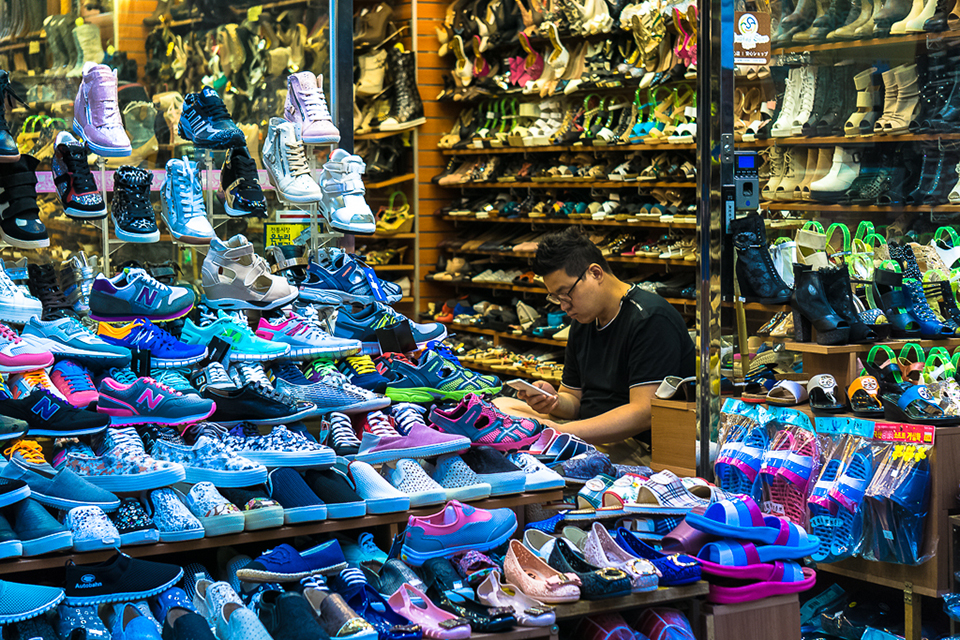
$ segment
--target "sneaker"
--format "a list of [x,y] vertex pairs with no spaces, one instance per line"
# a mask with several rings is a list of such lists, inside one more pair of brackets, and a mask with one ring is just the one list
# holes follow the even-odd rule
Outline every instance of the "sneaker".
[[54,385],[68,402],[75,407],[83,409],[98,401],[99,395],[93,381],[91,373],[83,366],[69,360],[60,360],[51,371],[50,378]]
[[345,375],[351,384],[382,395],[388,386],[388,379],[378,372],[374,363],[370,356],[364,355],[358,355],[345,358],[337,364],[339,371]]
[[492,487],[475,473],[458,455],[441,456],[436,462],[436,466],[428,465],[426,469],[429,475],[441,486],[446,490],[446,500],[470,501],[488,498],[491,494]]
[[70,550],[73,545],[73,538],[69,527],[57,521],[46,508],[36,501],[28,498],[17,503],[6,510],[5,514],[10,520],[12,527],[21,543],[23,558],[52,552]]
[[110,377],[106,377],[100,383],[99,390],[100,396],[97,411],[110,416],[113,425],[130,425],[154,423],[176,425],[182,425],[204,420],[214,413],[216,406],[211,400],[194,396],[186,396],[168,387],[163,386],[151,378],[142,377],[129,384],[123,384]]
[[31,490],[27,482],[22,479],[2,477],[0,480],[0,507],[5,507],[25,499],[31,496]]
[[171,158],[166,165],[166,176],[160,188],[161,216],[175,241],[196,245],[207,245],[216,234],[207,216],[203,191],[196,162],[186,159]]
[[127,497],[122,500],[118,509],[110,517],[120,535],[121,547],[157,543],[160,538],[159,530],[147,513],[138,498]]
[[393,486],[410,496],[411,502],[411,507],[419,507],[443,503],[446,499],[446,490],[431,478],[417,461],[408,458],[385,464],[381,467],[380,472]]
[[54,155],[52,161],[52,171],[56,188],[65,213],[71,217],[81,219],[101,219],[106,217],[107,211],[103,196],[94,179],[88,163],[88,151],[83,142],[79,141],[68,132],[62,130],[56,138]]
[[28,426],[28,434],[35,436],[62,437],[73,437],[101,433],[111,424],[108,416],[77,408],[57,394],[39,385],[26,393],[21,392],[16,398],[0,399],[0,414],[25,421]]
[[98,368],[125,367],[130,364],[131,356],[129,349],[112,345],[99,338],[72,316],[47,321],[32,317],[25,326],[21,337],[49,351],[58,359],[68,359],[82,365]]
[[204,528],[200,521],[193,515],[185,504],[181,493],[171,488],[167,487],[154,490],[149,494],[146,505],[148,514],[150,514],[160,533],[160,542],[176,542],[204,538]]
[[347,564],[336,538],[301,552],[286,544],[282,544],[265,553],[238,571],[237,576],[242,582],[296,582],[311,575],[336,573],[346,568]]
[[200,93],[190,93],[185,96],[179,123],[179,134],[185,139],[194,143],[196,147],[207,149],[217,149],[221,150],[246,146],[246,140],[243,133],[230,117],[221,98],[213,88],[205,87]]
[[469,439],[459,436],[450,436],[429,428],[422,421],[418,424],[414,422],[408,423],[409,431],[406,435],[401,435],[393,426],[392,419],[377,410],[368,414],[364,420],[360,447],[355,459],[371,464],[394,461],[404,458],[422,458],[462,451],[470,447]]
[[124,492],[147,491],[185,480],[185,470],[181,465],[164,461],[159,461],[146,454],[142,441],[133,428],[109,429],[104,436],[99,455],[88,446],[81,444],[69,444],[53,457],[54,469],[69,469],[103,490]]
[[187,494],[185,502],[192,513],[201,523],[206,537],[212,537],[243,532],[245,522],[244,516],[239,509],[220,494],[211,482],[199,482],[192,487]]
[[70,529],[73,540],[73,551],[80,552],[102,550],[119,547],[121,543],[120,534],[115,526],[99,506],[82,506],[71,509],[66,515],[63,523]]
[[354,303],[366,305],[375,302],[394,304],[402,300],[402,291],[392,283],[379,279],[373,269],[354,254],[333,249],[317,258],[322,262],[310,261],[307,267],[305,280],[300,284],[300,295],[301,299],[323,301],[335,294],[343,303]]
[[4,324],[0,323],[0,372],[7,373],[15,373],[32,371],[45,368],[53,364],[54,359],[51,353],[32,341],[24,340],[13,330]]
[[209,387],[223,391],[235,391],[240,389],[230,376],[224,366],[219,362],[211,362],[205,367],[191,374],[191,380],[192,386],[201,391],[205,388]]
[[342,413],[334,412],[329,415],[329,433],[328,438],[329,446],[333,449],[337,456],[352,459],[357,453],[361,444],[360,440],[357,436],[350,417]]
[[324,195],[319,185],[312,175],[302,143],[300,125],[275,117],[270,120],[262,151],[262,163],[268,174],[270,182],[283,200],[300,204],[319,203]]
[[320,211],[332,228],[352,234],[373,234],[376,230],[376,220],[364,197],[365,189],[362,178],[366,165],[361,157],[338,148],[331,153],[328,161],[324,164],[320,179],[320,186],[322,190],[322,198],[319,205]]
[[283,467],[271,470],[267,484],[267,490],[270,497],[280,503],[284,510],[284,523],[288,525],[306,522],[313,522],[325,520],[327,516],[327,509],[325,504],[310,488],[303,479],[301,475],[292,469]]
[[6,450],[10,462],[0,467],[0,474],[3,478],[21,481],[28,485],[31,498],[50,508],[66,511],[78,506],[96,506],[107,512],[116,511],[121,501],[113,494],[92,484],[69,469],[56,470],[44,459],[42,448],[37,442],[29,440],[19,440]]
[[181,371],[189,371],[189,369],[160,369],[152,373],[152,377],[159,383],[171,388],[184,395],[200,396],[199,392],[190,382]]
[[183,575],[183,571],[179,566],[136,559],[119,552],[105,562],[93,565],[79,565],[69,561],[66,565],[66,605],[82,605],[129,601],[153,596],[163,592],[177,583]]
[[315,76],[310,70],[288,75],[287,82],[287,95],[284,107],[284,118],[288,121],[300,125],[302,139],[305,144],[316,144],[321,145],[334,144],[340,142],[340,133],[333,123],[322,87],[323,76]]
[[0,321],[18,324],[26,324],[43,313],[43,307],[41,301],[31,295],[15,284],[7,273],[5,269],[0,268]]
[[282,277],[272,275],[266,261],[255,253],[253,245],[242,235],[236,235],[224,242],[216,238],[211,240],[210,249],[203,261],[202,276],[205,303],[212,308],[268,310],[283,306],[296,298],[299,292]]
[[117,157],[121,158],[130,156],[132,152],[130,140],[124,128],[118,103],[117,86],[117,72],[106,65],[88,61],[82,67],[82,77],[74,105],[73,131],[84,140],[91,151],[99,156],[110,158]]
[[53,383],[45,369],[36,369],[38,370],[28,372],[11,374],[7,379],[7,383],[8,387],[5,389],[13,398],[18,399],[29,396],[37,387],[47,391],[54,396],[65,401],[66,399]]
[[409,516],[400,557],[407,565],[420,566],[429,558],[448,557],[460,551],[488,551],[504,544],[517,529],[517,515],[509,508],[487,510],[481,509],[450,500],[440,512],[425,517]]
[[490,447],[473,447],[467,452],[460,454],[462,460],[477,476],[480,480],[491,485],[491,497],[511,494],[522,493],[526,490],[527,475],[524,471],[506,459],[504,454]]
[[305,475],[305,480],[317,496],[322,496],[327,508],[327,519],[335,519],[353,518],[364,516],[366,512],[366,506],[364,500],[357,493],[354,486],[342,471],[333,468],[325,470],[309,469]]
[[241,487],[262,484],[267,478],[267,470],[264,466],[237,454],[217,438],[208,436],[200,436],[195,439],[192,445],[188,445],[177,435],[178,442],[158,434],[159,430],[175,431],[169,427],[153,425],[143,428],[145,441],[150,438],[151,442],[147,449],[154,458],[182,465],[186,474],[185,481],[189,483],[209,482],[218,487]]
[[239,147],[228,150],[220,175],[221,185],[218,193],[222,200],[227,216],[240,217],[253,215],[263,217],[267,216],[267,202],[259,181],[256,162],[251,158],[247,147]]
[[552,489],[564,488],[566,484],[565,478],[544,465],[531,454],[522,452],[515,452],[507,455],[507,460],[522,470],[526,475],[525,491],[538,491]]
[[245,531],[249,531],[280,527],[284,522],[283,508],[279,503],[268,497],[261,487],[249,487],[247,488],[223,488],[221,492],[223,496],[238,507],[244,515],[245,521]]
[[75,313],[84,316],[89,315],[89,295],[97,270],[98,256],[88,257],[82,250],[74,254],[67,260],[61,261],[59,275],[60,286],[67,303],[71,305]]
[[290,345],[290,350],[284,357],[292,359],[309,359],[319,357],[324,357],[335,360],[358,353],[361,347],[359,341],[334,337],[307,322],[297,314],[291,312],[287,317],[272,321],[264,317],[260,318],[256,335],[266,340]]
[[163,369],[183,367],[198,363],[207,356],[206,346],[186,344],[176,339],[171,334],[146,320],[140,319],[124,325],[109,324],[104,322],[99,323],[98,335],[103,341],[116,346],[126,347],[132,352],[136,350],[149,351],[151,368]]
[[270,368],[277,382],[278,389],[291,396],[315,403],[323,414],[334,411],[350,414],[372,411],[389,406],[389,399],[351,384],[344,375],[340,373],[332,362],[321,360],[314,360],[302,374],[293,364],[280,362]]
[[474,394],[468,394],[458,405],[448,410],[443,410],[434,405],[430,412],[430,422],[445,433],[463,435],[469,438],[476,445],[487,445],[502,451],[523,449],[536,440],[543,427],[537,421],[527,418],[517,418],[501,412],[491,403]]
[[343,338],[359,340],[363,343],[361,354],[375,355],[381,352],[375,330],[399,323],[407,323],[418,347],[425,346],[429,341],[442,340],[447,336],[447,329],[440,323],[430,323],[422,324],[413,322],[389,306],[376,301],[356,312],[342,306],[338,311],[334,335]]
[[303,417],[317,414],[317,406],[311,403],[301,402],[290,403],[287,398],[273,389],[260,384],[245,384],[237,390],[223,390],[207,386],[201,392],[202,397],[216,402],[216,410],[211,421],[229,427],[245,422],[258,425],[275,425],[288,422],[295,422]]
[[170,286],[159,282],[142,269],[134,268],[127,268],[110,279],[98,274],[93,286],[90,299],[91,318],[103,322],[128,322],[140,319],[162,322],[178,319],[188,314],[194,308],[195,296],[190,289],[178,286]]
[[348,476],[353,482],[357,492],[365,501],[368,515],[372,515],[405,511],[410,510],[410,497],[394,487],[369,464],[355,459],[347,464],[337,463],[341,470],[345,468]]
[[147,170],[124,165],[116,170],[114,180],[114,194],[111,200],[111,216],[116,236],[119,240],[134,243],[154,243],[159,241],[160,233],[156,223],[156,216],[150,197],[153,174]]
[[480,374],[463,367],[454,360],[446,358],[437,351],[428,349],[420,354],[418,365],[403,357],[388,358],[382,361],[391,374],[385,394],[395,402],[422,402],[427,403],[445,399],[458,401],[468,394],[496,394],[501,390],[502,384],[497,376]]
[[60,283],[60,278],[56,268],[53,264],[46,264],[28,263],[25,269],[16,267],[17,276],[25,276],[25,282],[30,294],[40,300],[43,311],[40,317],[44,320],[50,320],[68,317],[78,318],[72,306],[67,300]]
[[257,337],[247,323],[235,315],[219,310],[215,319],[198,326],[187,318],[181,331],[181,339],[185,344],[206,345],[214,338],[219,338],[231,345],[228,358],[232,361],[264,361],[277,359],[287,354],[291,347],[287,344],[273,342]]
[[312,441],[299,434],[292,432],[284,425],[275,426],[269,434],[262,435],[255,425],[244,423],[234,427],[224,439],[224,444],[244,457],[262,464],[267,467],[331,467],[336,461],[336,456],[331,448]]
[[[15,139],[11,134],[6,118],[6,104],[9,98],[12,107],[14,99],[24,104],[24,102],[11,88],[9,75],[5,70],[0,73],[0,107],[0,162],[12,162],[17,160],[21,155]],[[27,99],[30,100],[29,90]]]
[[40,248],[49,246],[50,242],[46,228],[40,219],[36,193],[37,180],[36,173],[39,161],[31,155],[24,154],[14,163],[0,163],[0,183],[5,185],[0,194],[0,208],[4,213],[4,217],[0,221],[0,240],[16,248]]
[[59,638],[70,640],[75,638],[81,640],[111,640],[111,634],[102,621],[98,613],[98,606],[72,606],[61,604],[57,608],[57,615],[56,630]]
[[0,624],[5,625],[32,618],[37,618],[47,611],[57,606],[65,598],[63,589],[52,587],[28,584],[21,584],[0,580]]

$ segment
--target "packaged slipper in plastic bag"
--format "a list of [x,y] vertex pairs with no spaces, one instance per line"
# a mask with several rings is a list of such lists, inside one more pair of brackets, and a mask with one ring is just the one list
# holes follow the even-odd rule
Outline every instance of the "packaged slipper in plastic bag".
[[801,527],[807,527],[807,498],[815,480],[820,458],[819,445],[812,423],[807,415],[795,410],[781,407],[773,407],[768,410],[772,417],[771,423],[780,426],[763,456],[759,474],[762,491],[762,508],[764,512],[784,517]]
[[761,498],[757,479],[763,455],[770,441],[770,436],[767,425],[770,421],[770,414],[765,408],[749,404],[733,399],[728,399],[724,404],[720,421],[720,448],[714,468],[718,484],[725,493],[748,495],[757,500]]

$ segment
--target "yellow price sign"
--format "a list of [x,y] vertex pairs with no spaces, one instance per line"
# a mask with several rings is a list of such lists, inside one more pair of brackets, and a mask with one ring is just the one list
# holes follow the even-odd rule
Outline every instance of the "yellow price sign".
[[32,55],[40,52],[40,41],[31,41],[29,44],[28,54]]
[[291,245],[299,237],[301,233],[309,228],[309,224],[271,223],[264,223],[264,246],[281,245]]

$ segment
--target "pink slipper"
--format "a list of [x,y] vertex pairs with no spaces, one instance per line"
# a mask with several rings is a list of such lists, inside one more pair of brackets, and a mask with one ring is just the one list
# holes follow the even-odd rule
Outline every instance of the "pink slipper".
[[[465,640],[471,636],[471,627],[467,621],[439,608],[431,602],[425,594],[408,583],[404,583],[395,593],[390,596],[387,602],[396,613],[403,616],[422,627],[424,637],[434,638],[440,640]],[[411,595],[423,601],[423,606],[418,605],[413,602]]]
[[707,597],[708,601],[721,604],[731,604],[757,600],[777,595],[796,593],[812,588],[816,581],[816,572],[810,568],[800,567],[796,562],[787,561],[778,563],[754,565],[750,568],[756,582],[744,583],[738,579],[721,579],[722,583],[710,582],[710,590]]

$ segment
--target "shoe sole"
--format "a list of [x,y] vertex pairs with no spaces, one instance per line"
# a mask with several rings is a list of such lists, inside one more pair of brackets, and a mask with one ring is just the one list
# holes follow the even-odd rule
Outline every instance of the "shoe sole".
[[25,611],[15,614],[0,616],[0,625],[5,625],[25,620],[36,617],[56,607],[60,602],[64,600],[64,594],[61,590],[54,598],[43,604],[31,610]]
[[232,471],[216,469],[207,469],[189,466],[185,466],[186,477],[185,482],[192,484],[206,481],[212,483],[215,487],[232,488],[250,487],[264,483],[267,479],[267,468],[236,471]]
[[407,458],[426,458],[465,451],[468,446],[466,437],[463,443],[452,442],[418,446],[399,449],[373,451],[366,453],[361,451],[355,456],[355,460],[371,464],[385,463]]
[[28,434],[33,436],[62,437],[69,437],[101,433],[106,430],[110,423],[104,425],[82,429],[72,429],[68,428],[60,429],[38,428],[32,428],[28,429]]
[[327,519],[344,519],[360,517],[366,515],[366,504],[363,500],[359,502],[337,503],[327,503]]
[[10,540],[0,544],[0,559],[3,559],[22,556],[22,543],[18,540]]
[[73,596],[65,596],[65,603],[74,606],[82,605],[103,604],[118,602],[135,601],[145,599],[159,594],[178,583],[183,578],[183,569],[181,568],[175,578],[160,586],[150,590],[120,593],[111,593],[98,596],[81,597]]
[[491,494],[492,487],[488,486],[479,486],[478,485],[463,487],[446,489],[446,501],[455,500],[463,502],[488,498]]
[[134,233],[126,231],[120,227],[115,214],[111,212],[111,219],[113,223],[115,237],[124,242],[145,244],[150,243],[158,243],[160,238],[160,233],[159,229],[149,233]]
[[201,300],[204,304],[213,309],[234,310],[271,310],[278,307],[284,306],[298,297],[299,292],[294,290],[294,293],[283,298],[270,302],[261,302],[247,301],[232,299],[216,299],[212,300],[205,296],[201,296]]
[[396,497],[373,499],[365,498],[366,510],[367,515],[372,515],[401,512],[409,510],[410,506],[410,501],[408,497]]
[[24,486],[17,489],[0,494],[0,507],[5,507],[23,500],[31,496],[31,490],[29,486]]
[[73,552],[87,552],[114,549],[120,548],[122,541],[119,537],[115,538],[110,538],[74,541],[73,548]]
[[195,308],[192,302],[189,307],[184,309],[167,315],[159,316],[153,316],[142,314],[138,314],[122,316],[105,316],[96,312],[91,309],[89,317],[100,322],[116,323],[117,322],[131,322],[140,319],[147,319],[154,323],[172,321],[183,317],[189,314]]
[[85,476],[84,479],[102,489],[113,492],[136,492],[150,490],[172,485],[185,479],[185,472],[182,466],[178,465],[176,467],[132,475],[117,475]]
[[[331,450],[323,452],[281,452],[259,451],[237,451],[238,455],[254,462],[260,463],[266,467],[285,467],[298,468],[302,467],[331,468],[336,462],[336,454]],[[279,420],[283,422],[288,420]]]
[[28,495],[41,504],[50,507],[64,511],[68,511],[79,506],[97,506],[107,513],[117,510],[120,504],[119,500],[109,503],[100,503],[93,501],[81,501],[43,495],[34,490]]
[[[234,420],[227,420],[215,419],[215,421],[222,426],[228,427],[232,427],[243,422],[247,422],[251,424],[263,426],[271,426],[288,422],[294,422],[316,414],[318,410],[317,408],[304,410],[295,414],[272,418],[254,419],[246,418]],[[282,466],[290,466],[288,465],[279,465]]]
[[313,522],[326,520],[327,516],[327,509],[326,505],[312,505],[310,506],[287,508],[284,509],[284,523],[287,525],[309,522]]
[[437,400],[445,399],[460,402],[467,394],[494,394],[499,393],[502,389],[502,385],[480,391],[476,390],[446,391],[425,387],[404,388],[404,389],[387,387],[385,394],[390,399],[395,402],[407,402],[412,403],[431,402]]
[[22,557],[29,557],[59,551],[70,550],[73,546],[73,534],[69,531],[62,531],[39,538],[31,540],[21,540],[22,552]]
[[360,403],[353,403],[346,405],[342,405],[338,407],[320,407],[322,413],[337,412],[343,413],[349,415],[360,413],[364,413],[385,408],[390,405],[390,399],[385,397],[365,401]]
[[282,507],[269,507],[243,512],[244,516],[244,531],[250,531],[281,527],[284,523],[284,515]]
[[246,568],[238,569],[236,573],[238,579],[242,581],[249,582],[263,583],[270,582],[297,582],[302,579],[311,576],[321,574],[332,574],[340,572],[347,567],[347,563],[344,562],[322,568],[308,571],[292,573],[284,573],[258,570]]
[[129,352],[125,355],[117,354],[107,354],[100,352],[80,350],[43,336],[39,336],[32,334],[25,334],[25,339],[48,350],[55,356],[76,361],[82,364],[93,364],[102,368],[119,367],[124,367],[130,364],[131,358]]
[[97,155],[106,158],[125,158],[130,156],[133,150],[131,146],[113,148],[103,147],[88,140],[85,136],[82,127],[78,121],[74,118],[73,123],[73,131],[81,140],[85,141],[90,150]]
[[495,497],[507,495],[514,495],[523,493],[526,488],[526,478],[503,482],[505,481],[497,481],[497,475],[487,476],[478,474],[479,478],[491,486],[491,490],[490,497]]
[[331,359],[340,359],[357,354],[361,349],[358,347],[325,347],[321,346],[301,347],[294,348],[291,344],[290,350],[284,354],[284,359],[311,359],[327,357]]
[[201,525],[201,529],[193,529],[182,531],[160,532],[160,542],[165,543],[187,541],[203,538],[205,534],[205,531]]
[[216,408],[215,403],[207,412],[176,418],[168,418],[160,416],[139,415],[129,416],[112,415],[108,410],[98,408],[99,413],[110,416],[111,426],[126,425],[158,424],[173,425],[178,426],[202,421],[210,417],[215,412]]
[[201,355],[183,359],[160,359],[151,357],[151,367],[155,369],[167,369],[178,368],[192,365],[200,362],[209,355],[206,349]]
[[203,527],[205,537],[212,537],[240,533],[244,530],[245,524],[245,518],[242,512],[232,513],[203,518],[199,518]]
[[446,490],[436,490],[410,494],[411,504],[411,508],[416,508],[441,504],[445,503],[447,500]]
[[0,230],[0,240],[15,248],[23,248],[27,249],[36,248],[43,248],[51,246],[49,238],[34,240],[25,240],[16,238],[9,235],[2,230]]
[[450,546],[445,546],[441,550],[434,552],[420,552],[409,549],[405,544],[400,553],[401,560],[412,566],[421,566],[429,559],[440,557],[448,557],[459,552],[473,550],[482,552],[491,550],[505,544],[516,530],[519,525],[515,521],[508,531],[489,541]]
[[84,220],[98,220],[106,218],[108,212],[105,206],[103,210],[93,212],[80,210],[70,207],[65,207],[64,212],[66,215],[72,218]]
[[151,544],[158,543],[160,538],[158,529],[146,529],[137,531],[121,534],[121,547]]
[[18,324],[27,324],[32,317],[39,317],[42,312],[42,306],[39,311],[35,311],[28,308],[24,308],[24,305],[9,306],[5,303],[0,304],[0,321]]

